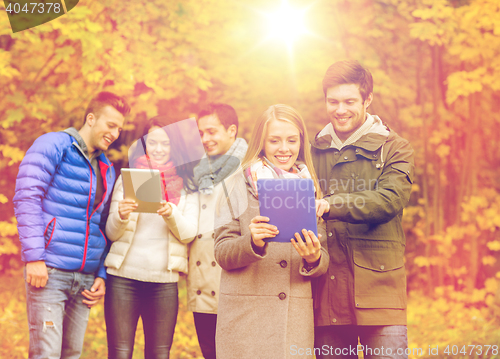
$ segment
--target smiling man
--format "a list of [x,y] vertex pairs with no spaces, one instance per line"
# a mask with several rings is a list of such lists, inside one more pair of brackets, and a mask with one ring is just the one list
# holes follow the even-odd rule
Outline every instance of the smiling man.
[[208,106],[199,113],[197,121],[200,135],[206,154],[194,170],[195,183],[198,187],[200,208],[198,236],[190,243],[189,254],[189,269],[187,281],[188,310],[193,311],[195,325],[201,350],[205,359],[216,359],[215,336],[221,267],[215,262],[214,251],[214,223],[216,207],[216,201],[223,188],[223,180],[237,169],[247,150],[247,144],[245,140],[237,137],[238,127],[238,118],[235,109],[228,104],[214,103]]
[[399,136],[376,116],[372,116],[366,112],[373,99],[373,84],[372,75],[356,61],[340,61],[329,67],[323,79],[326,109],[330,122],[316,137],[312,144],[313,163],[329,208],[323,216],[327,223],[328,246],[330,261],[328,272],[315,283],[315,345],[317,358],[358,358],[358,350],[364,352],[365,359],[384,358],[407,358],[406,295],[406,280],[404,263],[405,237],[401,222],[403,211],[409,200],[414,170],[414,153],[409,143]]
[[124,123],[124,118],[131,110],[123,98],[108,92],[100,92],[90,103],[85,113],[83,128],[78,131],[74,128],[46,134],[38,138],[28,150],[19,168],[14,199],[15,212],[22,249],[22,260],[26,263],[25,272],[27,299],[27,310],[30,332],[29,358],[80,358],[90,307],[96,304],[105,293],[105,272],[103,255],[107,241],[103,233],[105,227],[109,201],[115,179],[115,173],[111,163],[103,153],[119,136]]

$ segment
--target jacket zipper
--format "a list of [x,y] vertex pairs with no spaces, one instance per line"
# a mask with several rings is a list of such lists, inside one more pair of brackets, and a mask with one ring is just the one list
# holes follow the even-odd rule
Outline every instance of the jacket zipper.
[[86,232],[85,239],[84,252],[82,261],[82,265],[78,271],[81,272],[85,266],[87,253],[88,245],[89,232],[89,228],[90,218],[88,214],[90,205],[92,190],[92,179],[93,181],[92,174],[92,170],[90,162],[87,164],[89,165],[90,175],[90,187],[88,200],[86,214],[87,217],[86,222]]
[[[82,271],[84,268],[86,263],[86,259],[88,248],[88,244],[90,228],[90,220],[94,214],[102,204],[107,194],[108,187],[107,182],[107,177],[108,171],[111,166],[107,166],[107,164],[103,162],[98,162],[101,170],[101,177],[103,178],[103,183],[104,189],[102,198],[100,203],[96,207],[91,214],[90,217],[88,215],[91,198],[92,188],[92,168],[89,162],[90,178],[90,185],[89,198],[87,208],[86,234],[84,252],[83,258],[82,265],[79,271]],[[107,244],[107,239],[101,231],[101,232]],[[102,176],[103,171],[105,176]]]

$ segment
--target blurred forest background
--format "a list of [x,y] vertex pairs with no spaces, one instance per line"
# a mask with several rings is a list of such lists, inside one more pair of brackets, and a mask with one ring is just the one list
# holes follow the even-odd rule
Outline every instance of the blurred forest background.
[[[137,137],[146,119],[159,113],[181,119],[192,116],[210,101],[229,102],[238,112],[241,124],[239,134],[248,140],[254,121],[270,104],[285,103],[297,108],[306,121],[312,136],[327,124],[321,80],[329,64],[347,58],[356,59],[371,70],[374,77],[374,100],[368,112],[379,115],[391,128],[410,141],[416,152],[416,176],[410,204],[405,211],[404,222],[407,239],[406,261],[409,297],[408,322],[410,346],[424,351],[411,357],[448,357],[442,350],[448,345],[494,345],[500,343],[500,170],[500,4],[499,0],[289,0],[290,6],[304,10],[304,26],[308,32],[288,41],[270,36],[270,23],[276,23],[278,16],[265,16],[280,7],[280,0],[177,0],[159,1],[82,0],[69,14],[38,27],[13,34],[6,13],[0,12],[0,174],[0,358],[27,358],[28,338],[20,250],[12,203],[18,166],[33,141],[44,133],[82,125],[84,108],[92,96],[103,89],[127,96],[133,111],[123,133],[108,154],[118,167],[125,164],[128,147]],[[191,315],[182,303],[172,351],[172,358],[200,357]],[[92,310],[83,358],[107,357],[102,304]],[[143,338],[138,334],[135,358],[142,358]],[[468,352],[449,357],[496,357],[493,353],[478,355]],[[439,356],[428,355],[428,346],[439,347]]]

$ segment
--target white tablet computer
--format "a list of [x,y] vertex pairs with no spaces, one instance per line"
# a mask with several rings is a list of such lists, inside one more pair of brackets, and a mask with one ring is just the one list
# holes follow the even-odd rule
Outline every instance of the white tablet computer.
[[134,212],[152,213],[156,213],[162,206],[161,202],[164,201],[164,195],[160,172],[159,170],[151,169],[122,168],[121,170],[125,199],[133,199],[138,203],[138,207]]

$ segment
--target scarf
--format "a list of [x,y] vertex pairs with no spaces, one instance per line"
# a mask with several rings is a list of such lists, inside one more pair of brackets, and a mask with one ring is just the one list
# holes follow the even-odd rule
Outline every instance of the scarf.
[[164,188],[165,200],[174,204],[178,205],[180,199],[181,193],[183,186],[183,179],[177,175],[175,166],[172,161],[170,161],[163,165],[158,165],[152,161],[150,161],[147,155],[143,155],[135,160],[133,167],[141,169],[156,169],[160,171],[161,178]]
[[241,138],[237,138],[231,147],[224,155],[214,156],[207,156],[203,157],[198,165],[194,169],[194,181],[201,193],[209,195],[213,193],[215,186],[235,171],[239,167],[242,160],[246,153],[248,146],[245,140]]
[[263,159],[259,159],[245,170],[245,180],[249,185],[250,183],[251,191],[258,199],[257,186],[257,180],[260,179],[287,178],[312,178],[307,167],[304,163],[297,161],[288,172],[281,169],[275,166],[264,156]]

